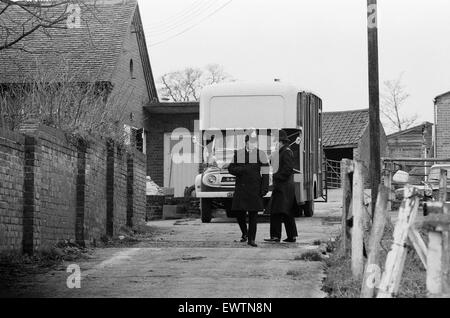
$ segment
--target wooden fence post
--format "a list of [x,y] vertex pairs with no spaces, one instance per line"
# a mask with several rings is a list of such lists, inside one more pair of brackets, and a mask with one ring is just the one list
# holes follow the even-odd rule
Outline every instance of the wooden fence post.
[[347,159],[343,159],[341,163],[341,179],[343,195],[342,204],[342,209],[341,232],[341,250],[345,256],[347,249],[347,243],[348,239],[347,232],[348,231],[347,224],[348,217],[351,204],[352,194],[350,173],[353,171],[353,164],[351,160]]
[[375,211],[374,221],[372,227],[369,243],[369,254],[364,275],[363,283],[361,291],[361,298],[373,298],[375,295],[375,289],[377,281],[381,278],[381,272],[379,264],[380,247],[380,243],[384,234],[384,230],[387,223],[388,215],[387,207],[388,205],[388,195],[389,189],[383,185],[380,185]]
[[384,272],[382,276],[377,298],[390,298],[397,294],[399,288],[407,253],[406,244],[410,230],[414,224],[419,205],[419,199],[417,195],[417,190],[411,186],[405,186],[405,199],[400,207],[398,220],[394,230],[392,247],[387,256]]
[[364,233],[363,229],[364,219],[366,216],[364,202],[364,188],[363,165],[362,161],[354,161],[353,185],[352,206],[353,221],[351,247],[352,245],[352,272],[354,280],[362,278],[364,267],[363,251],[364,237]]
[[[443,286],[443,293],[450,293],[449,269],[450,255],[450,236],[448,231],[442,231],[442,237],[443,241],[442,244],[443,252],[442,250],[443,264],[442,272]],[[443,204],[443,214],[448,216],[449,212],[448,206],[446,203],[449,198],[447,197],[448,187],[448,175],[446,169],[441,169],[440,174],[439,194],[440,200]]]
[[443,169],[441,169],[440,174],[439,193],[439,201],[445,203],[447,200],[447,181],[448,183],[447,174],[447,170]]
[[392,164],[390,164],[386,162],[384,162],[384,184],[385,186],[388,190],[388,200],[387,207],[388,211],[391,211],[392,209],[392,202],[393,198],[392,191],[392,185],[393,173],[391,169]]
[[431,202],[428,208],[429,208],[430,213],[424,220],[423,227],[429,231],[428,234],[427,267],[426,286],[427,284],[428,297],[432,298],[449,297],[449,281],[448,272],[449,268],[448,249],[448,241],[444,241],[450,229],[450,217],[448,214],[448,205],[443,202]]
[[[444,292],[446,295],[450,295],[450,231],[447,229],[444,233],[446,237],[446,241],[444,241],[444,264],[443,268]],[[450,213],[450,205],[445,202],[444,203],[444,216],[449,217]]]
[[428,292],[431,299],[443,293],[443,274],[442,276],[443,268],[443,236],[441,232],[430,231],[428,237],[429,238],[428,245],[427,261],[428,261],[427,268],[427,272],[426,283]]

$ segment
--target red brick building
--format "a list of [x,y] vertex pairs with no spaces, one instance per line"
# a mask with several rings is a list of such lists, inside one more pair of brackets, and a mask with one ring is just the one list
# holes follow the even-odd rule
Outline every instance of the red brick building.
[[[26,37],[11,49],[0,50],[0,86],[4,87],[28,81],[39,71],[54,72],[67,72],[71,82],[81,83],[86,82],[94,82],[111,90],[109,98],[115,98],[116,102],[122,104],[125,117],[131,126],[137,129],[142,129],[144,125],[143,106],[158,99],[151,68],[139,8],[137,0],[111,0],[95,2],[95,7],[89,10],[83,7],[80,12],[81,22],[80,26],[75,28],[68,28],[64,21],[58,28],[46,29],[47,34],[39,30]],[[6,12],[12,22],[23,21],[25,26],[29,17],[27,13],[16,7],[9,7]],[[0,3],[0,10],[6,5]]]
[[450,158],[450,92],[448,92],[443,94],[436,97],[434,102],[435,104],[435,132],[434,136],[435,150],[435,156],[438,158]]

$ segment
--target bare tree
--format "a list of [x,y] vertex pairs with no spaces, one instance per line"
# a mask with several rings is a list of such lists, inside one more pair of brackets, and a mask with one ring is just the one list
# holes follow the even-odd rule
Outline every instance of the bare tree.
[[50,1],[46,0],[26,0],[22,1],[12,0],[0,0],[0,50],[13,49],[25,50],[23,47],[16,46],[25,38],[36,32],[41,32],[50,37],[49,29],[65,28],[69,28],[75,25],[81,21],[80,12],[88,10],[93,12],[95,8],[95,0],[54,0]]
[[15,130],[19,128],[21,124],[31,121],[60,129],[70,134],[83,138],[94,135],[110,138],[118,142],[123,142],[125,137],[124,130],[128,105],[122,103],[131,97],[119,88],[116,93],[112,93],[112,88],[110,84],[103,82],[96,82],[94,78],[89,79],[85,82],[77,82],[77,75],[72,72],[64,72],[63,63],[61,65],[51,69],[41,67],[24,79],[23,84],[16,84],[0,85],[0,127]]
[[402,107],[406,101],[410,96],[405,90],[405,88],[402,84],[402,79],[403,73],[396,80],[384,81],[384,91],[381,97],[382,97],[381,113],[391,128],[396,131],[402,131],[409,128],[416,123],[418,118],[417,114],[412,114],[406,115],[402,108]]
[[226,74],[221,66],[217,64],[209,64],[204,69],[188,67],[183,70],[168,73],[161,76],[158,81],[158,87],[161,97],[169,100],[173,102],[181,102],[198,101],[200,97],[200,92],[203,87],[214,84],[234,80],[227,74]]

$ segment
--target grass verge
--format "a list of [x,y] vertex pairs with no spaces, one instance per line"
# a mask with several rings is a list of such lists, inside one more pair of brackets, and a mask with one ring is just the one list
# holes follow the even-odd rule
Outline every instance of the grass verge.
[[[327,269],[327,276],[324,282],[323,290],[327,293],[329,298],[359,298],[362,284],[361,280],[352,279],[350,251],[343,253],[338,246],[340,246],[340,238],[337,238],[336,248],[332,253],[329,259],[325,261]],[[424,267],[414,249],[410,248],[408,252],[397,298],[426,298],[426,272]],[[383,272],[384,266],[388,252],[392,244],[393,228],[387,228],[385,232],[384,236],[380,245],[380,261],[379,266]]]

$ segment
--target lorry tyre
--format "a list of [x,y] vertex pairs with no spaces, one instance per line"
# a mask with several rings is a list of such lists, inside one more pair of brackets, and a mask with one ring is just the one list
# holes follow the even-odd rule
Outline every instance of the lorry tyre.
[[306,201],[304,205],[303,206],[303,213],[304,217],[312,217],[314,214],[314,201]]
[[230,210],[226,210],[226,214],[227,218],[236,218],[236,214],[235,212]]
[[232,200],[228,200],[224,202],[225,212],[226,210],[226,216],[229,218],[235,218],[236,216],[236,215],[232,210]]
[[206,199],[202,198],[201,200],[200,198],[200,205],[201,217],[202,223],[210,223],[212,218],[212,202],[210,199]]
[[298,211],[297,213],[299,214],[295,215],[296,218],[300,218],[304,216],[304,206],[303,204],[299,204],[298,207]]

